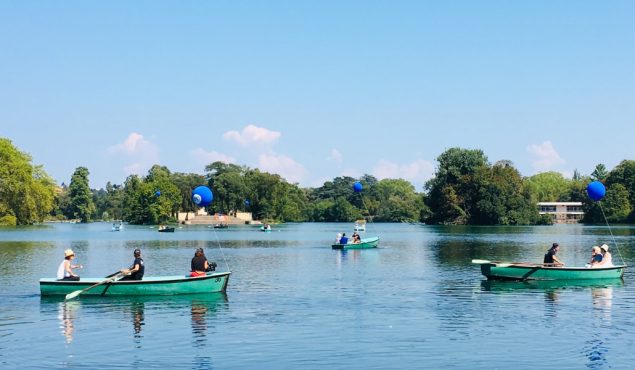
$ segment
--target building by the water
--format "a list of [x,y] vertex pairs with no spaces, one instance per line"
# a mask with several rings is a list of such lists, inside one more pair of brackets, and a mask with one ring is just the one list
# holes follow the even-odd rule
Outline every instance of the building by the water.
[[539,202],[538,205],[540,215],[550,215],[552,218],[554,223],[562,224],[563,223],[577,223],[584,217],[584,213],[582,209],[582,202]]

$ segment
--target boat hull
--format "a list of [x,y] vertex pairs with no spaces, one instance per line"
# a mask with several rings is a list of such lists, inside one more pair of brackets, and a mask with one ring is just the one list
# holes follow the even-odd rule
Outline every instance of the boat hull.
[[332,244],[332,249],[366,249],[377,248],[379,241],[379,237],[373,237],[371,238],[367,238],[361,239],[361,243],[353,244],[355,243],[341,244]]
[[[167,295],[213,293],[226,291],[229,277],[232,272],[218,272],[199,277],[175,276],[153,277],[149,277],[143,280],[135,281],[116,281],[98,286],[85,292],[81,295],[128,296]],[[103,281],[103,278],[86,278],[79,281],[61,281],[51,278],[40,279],[40,291],[42,296],[66,295],[72,292],[86,288]]]
[[514,280],[518,281],[531,280],[580,280],[609,279],[622,278],[626,265],[601,268],[571,267],[548,267],[538,264],[527,264],[495,263],[484,263],[480,265],[482,274],[491,280]]

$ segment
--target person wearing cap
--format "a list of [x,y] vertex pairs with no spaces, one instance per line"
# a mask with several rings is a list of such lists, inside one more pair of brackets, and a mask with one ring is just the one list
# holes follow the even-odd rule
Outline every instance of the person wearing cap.
[[141,257],[141,253],[140,249],[135,249],[133,253],[135,258],[133,263],[130,268],[121,270],[122,274],[123,273],[127,275],[120,280],[142,280],[144,274],[145,268],[143,259]]
[[600,263],[593,265],[596,267],[611,267],[613,266],[611,253],[609,251],[609,247],[607,244],[603,244],[600,248],[602,252],[602,260]]
[[205,276],[207,271],[215,271],[217,264],[214,262],[209,263],[204,253],[203,248],[198,248],[195,253],[194,257],[192,258],[191,265],[191,271],[190,276],[193,277],[201,276]]
[[75,256],[73,251],[70,248],[64,251],[65,258],[59,266],[57,273],[57,279],[59,280],[80,281],[80,276],[76,274],[71,270],[74,268],[83,268],[83,265],[73,265],[72,262]]
[[564,263],[557,258],[556,255],[559,249],[559,244],[557,243],[553,243],[552,246],[547,252],[544,256],[543,263],[548,266],[553,267],[560,267],[564,266]]

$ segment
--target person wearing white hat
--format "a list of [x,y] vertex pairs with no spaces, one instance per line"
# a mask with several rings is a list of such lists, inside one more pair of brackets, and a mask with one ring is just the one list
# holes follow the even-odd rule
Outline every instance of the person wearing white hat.
[[600,263],[593,265],[596,267],[611,267],[613,266],[611,253],[607,250],[609,250],[609,246],[607,244],[603,244],[600,248],[602,252],[603,258],[602,256],[602,260]]
[[71,270],[74,268],[83,268],[83,265],[73,265],[72,262],[75,256],[73,251],[70,248],[64,251],[65,258],[59,266],[57,273],[57,279],[59,280],[80,281],[80,276],[76,274]]

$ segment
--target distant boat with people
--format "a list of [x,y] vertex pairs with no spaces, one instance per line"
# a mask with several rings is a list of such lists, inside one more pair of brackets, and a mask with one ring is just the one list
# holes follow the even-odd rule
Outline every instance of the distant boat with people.
[[332,244],[332,249],[339,249],[343,250],[354,249],[366,249],[377,248],[379,241],[380,237],[372,237],[366,238],[361,239],[359,243],[353,243],[350,239],[344,244],[340,243],[336,243]]
[[354,227],[354,231],[358,231],[356,232],[362,231],[366,231],[366,220],[361,219],[356,221]]
[[119,231],[123,230],[123,223],[122,221],[118,221],[118,222],[113,223],[112,227],[112,231]]
[[159,232],[174,232],[175,230],[175,228],[173,227],[169,227],[164,225],[160,225],[158,229]]

